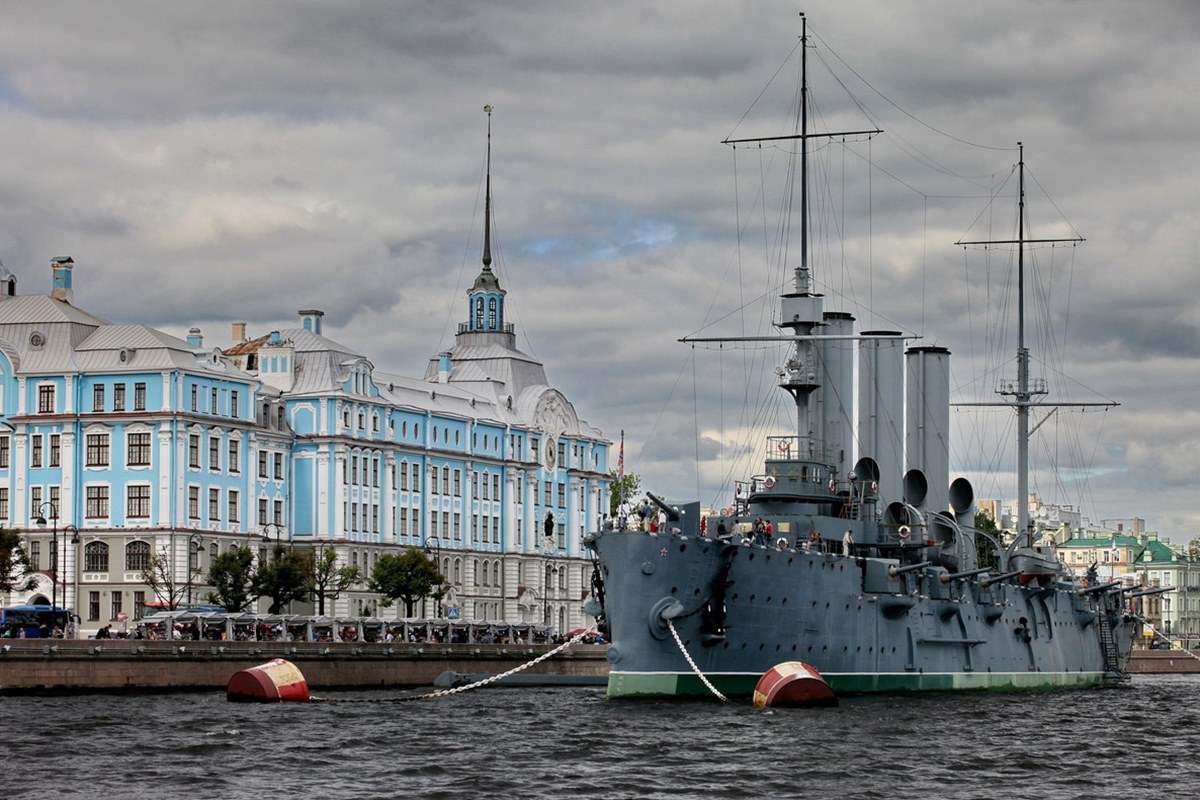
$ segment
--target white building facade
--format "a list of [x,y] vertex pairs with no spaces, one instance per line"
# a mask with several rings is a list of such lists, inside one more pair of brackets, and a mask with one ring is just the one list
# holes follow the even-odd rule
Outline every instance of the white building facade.
[[[369,357],[324,336],[322,311],[302,310],[297,327],[249,338],[237,323],[232,347],[205,349],[198,328],[185,341],[142,325],[112,325],[74,305],[71,258],[54,259],[51,295],[18,295],[13,275],[0,277],[0,525],[21,531],[38,574],[38,588],[6,601],[51,601],[76,609],[86,630],[139,615],[157,599],[140,579],[154,553],[169,559],[175,580],[198,602],[210,591],[203,584],[209,562],[226,549],[247,544],[264,554],[270,539],[300,547],[331,548],[366,576],[381,555],[417,546],[436,558],[449,587],[439,606],[424,605],[416,615],[546,624],[565,631],[586,623],[581,607],[590,590],[591,564],[581,544],[582,533],[599,525],[608,508],[609,441],[579,417],[570,401],[549,383],[542,364],[516,348],[514,327],[504,319],[504,294],[485,254],[484,267],[468,294],[468,314],[451,349],[433,358],[423,379],[378,372]],[[326,613],[398,616],[402,609],[385,610],[363,581],[337,599]]]

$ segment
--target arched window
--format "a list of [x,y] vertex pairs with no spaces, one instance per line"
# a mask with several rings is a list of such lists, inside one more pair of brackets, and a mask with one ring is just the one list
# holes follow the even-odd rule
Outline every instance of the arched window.
[[476,329],[483,329],[484,304],[483,297],[477,299],[476,305],[475,324]]
[[489,576],[488,563],[486,560],[482,562],[482,575],[481,577],[477,575],[477,583],[481,582],[483,586],[489,586]]
[[84,551],[85,571],[92,572],[107,572],[109,568],[109,549],[108,545],[102,542],[91,542],[85,546]]
[[558,582],[559,588],[565,590],[567,587],[567,572],[565,568],[559,569],[558,578]]
[[125,557],[125,570],[131,572],[140,572],[149,568],[150,564],[150,543],[143,541],[134,541],[126,544]]
[[454,569],[454,575],[453,582],[456,584],[460,584],[462,580],[461,571],[461,559],[456,558],[453,563]]
[[560,634],[566,633],[566,613],[565,608],[561,607],[560,606],[558,614],[558,629]]
[[501,585],[500,578],[500,562],[497,561],[493,563],[492,571],[493,585],[498,587]]
[[488,304],[488,325],[489,329],[495,329],[497,321],[497,300],[494,298],[490,298]]
[[473,559],[474,581],[475,585],[479,586],[481,582],[480,569],[480,563],[478,559]]
[[544,588],[547,590],[552,587],[553,569],[551,566],[547,565],[545,569],[545,577]]
[[211,567],[219,555],[219,544],[215,541],[209,544],[209,566]]
[[442,576],[446,581],[450,580],[450,560],[448,557],[443,559],[442,568]]

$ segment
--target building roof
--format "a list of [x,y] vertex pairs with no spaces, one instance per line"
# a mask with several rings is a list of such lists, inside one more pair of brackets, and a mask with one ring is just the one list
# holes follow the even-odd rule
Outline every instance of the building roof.
[[267,343],[270,338],[270,334],[266,334],[261,336],[238,343],[226,348],[222,349],[223,354],[227,356],[235,356],[256,353],[261,347]]
[[66,322],[88,325],[101,325],[106,324],[105,320],[96,317],[64,301],[52,298],[46,295],[19,295],[0,298],[0,324],[20,324]]
[[1089,536],[1072,538],[1058,545],[1058,549],[1071,548],[1123,547],[1137,547],[1141,545],[1137,537],[1114,533],[1108,536],[1095,537]]
[[186,341],[148,326],[139,324],[104,324],[75,347],[77,351],[94,351],[150,348],[164,348],[191,354],[193,349]]

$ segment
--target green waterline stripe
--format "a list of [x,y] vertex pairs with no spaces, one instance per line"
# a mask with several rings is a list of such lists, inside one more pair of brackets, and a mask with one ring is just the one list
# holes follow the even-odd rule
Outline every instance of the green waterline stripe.
[[[925,691],[1052,689],[1094,686],[1103,683],[1105,672],[965,672],[923,673],[903,672],[899,673],[829,673],[824,675],[833,690],[839,693],[855,693]],[[708,691],[694,674],[673,672],[610,672],[607,693],[609,697],[631,697],[708,695]],[[752,693],[760,677],[757,673],[717,673],[705,673],[722,693],[735,695]]]

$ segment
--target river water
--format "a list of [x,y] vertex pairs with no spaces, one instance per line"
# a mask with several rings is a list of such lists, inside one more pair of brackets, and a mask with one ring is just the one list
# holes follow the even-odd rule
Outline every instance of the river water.
[[253,800],[300,797],[557,798],[881,798],[1083,798],[1195,796],[1200,787],[1196,760],[1200,750],[1200,676],[1135,676],[1131,688],[1037,694],[963,694],[847,698],[836,709],[756,711],[746,700],[738,703],[607,701],[601,689],[492,689],[420,703],[354,702],[387,700],[394,692],[329,692],[329,704],[268,706],[226,703],[223,693],[110,696],[0,697],[1,798],[249,798]]

